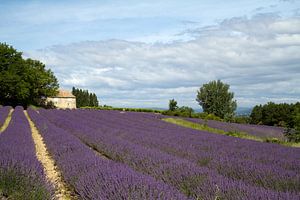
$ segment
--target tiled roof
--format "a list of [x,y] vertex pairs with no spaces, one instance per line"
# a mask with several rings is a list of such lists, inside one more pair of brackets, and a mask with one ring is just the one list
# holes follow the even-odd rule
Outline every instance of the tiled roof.
[[75,98],[75,97],[71,92],[64,90],[59,90],[59,93],[54,97],[58,97],[71,98]]

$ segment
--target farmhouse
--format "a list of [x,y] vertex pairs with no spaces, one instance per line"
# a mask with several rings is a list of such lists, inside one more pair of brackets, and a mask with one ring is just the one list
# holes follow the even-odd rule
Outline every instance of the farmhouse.
[[58,108],[65,109],[67,108],[72,109],[76,109],[76,98],[71,92],[64,90],[59,90],[59,94],[53,97],[48,97],[46,101],[48,102],[52,101],[54,105]]

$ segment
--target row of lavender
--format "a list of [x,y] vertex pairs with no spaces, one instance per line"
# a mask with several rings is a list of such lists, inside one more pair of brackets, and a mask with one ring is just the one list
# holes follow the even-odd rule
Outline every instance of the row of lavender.
[[[233,143],[231,137],[221,136],[187,129],[168,124],[157,119],[154,114],[130,113],[122,114],[118,112],[110,111],[44,111],[40,112],[61,127],[71,132],[86,143],[112,159],[126,164],[138,171],[148,174],[173,186],[180,190],[188,196],[196,198],[211,199],[218,196],[230,199],[258,199],[262,198],[297,199],[299,195],[299,171],[295,158],[288,158],[292,165],[286,165],[285,160],[263,159],[264,157],[258,157],[252,156],[252,152],[248,153],[235,151],[246,144],[246,150],[258,143],[237,139]],[[270,163],[279,162],[283,166],[274,167]],[[277,148],[277,146],[268,145],[269,150]],[[228,144],[223,149],[218,147],[224,143]],[[233,151],[229,148],[233,145]],[[257,147],[249,150],[255,150]],[[290,152],[282,152],[289,154]]]
[[29,114],[39,130],[39,131],[43,138],[49,152],[56,162],[57,166],[61,171],[64,179],[74,190],[78,195],[80,199],[163,199],[188,199],[177,190],[161,181],[158,181],[151,177],[137,172],[126,166],[98,156],[94,151],[66,130],[64,130],[49,122],[48,119],[39,114],[33,110],[28,110]]
[[184,118],[187,120],[196,123],[205,124],[210,127],[223,130],[226,131],[238,131],[245,132],[252,135],[262,138],[277,138],[283,140],[284,138],[284,128],[280,127],[269,126],[263,125],[243,124],[233,123],[223,122],[212,120],[205,120],[193,118]]
[[[163,149],[165,146],[169,146],[163,151],[168,151],[172,153],[177,150],[176,154],[184,158],[188,158],[206,165],[209,160],[208,167],[216,169],[220,173],[248,181],[249,167],[252,174],[252,180],[256,184],[258,184],[278,190],[287,191],[299,191],[300,152],[299,149],[284,147],[273,144],[267,144],[241,139],[218,135],[187,129],[156,120],[153,120],[153,115],[145,114],[141,115],[138,113],[127,113],[123,120],[120,120],[120,115],[113,120],[124,125],[136,127],[140,124],[140,129],[135,135],[133,130],[127,135],[123,133],[123,137],[130,138],[134,141],[149,146]],[[238,164],[248,166],[246,167],[237,167]],[[279,183],[274,182],[273,178],[278,179]],[[104,114],[100,120],[106,120]],[[159,145],[163,139],[165,141],[163,145]],[[174,136],[169,137],[172,133],[178,135]],[[295,177],[293,182],[289,177]],[[260,173],[256,177],[254,172]],[[193,137],[188,133],[194,133]],[[287,181],[281,181],[287,178]],[[130,119],[130,114],[133,117]]]
[[[52,198],[53,194],[53,189],[49,183],[46,180],[42,165],[37,159],[35,153],[35,147],[31,135],[29,124],[23,112],[23,107],[16,107],[13,113],[11,122],[7,128],[0,136],[0,200],[2,196],[12,199],[39,199],[43,200]],[[6,116],[11,107],[5,107],[0,110],[0,114],[5,113]]]
[[5,121],[9,113],[12,108],[9,106],[4,106],[6,107],[1,107],[0,110],[0,128],[1,128]]
[[[114,124],[116,128],[122,127],[122,134],[124,138],[141,143],[141,140],[144,145],[156,147],[163,147],[167,146],[173,150],[181,146],[185,148],[179,149],[178,153],[183,152],[183,157],[187,157],[186,152],[190,155],[194,151],[187,151],[186,147],[195,146],[193,147],[200,146],[203,148],[207,142],[203,142],[203,135],[199,135],[198,131],[183,128],[157,120],[152,120],[154,115],[148,114],[131,113],[121,114],[115,112],[115,118],[111,116],[106,118],[107,113],[99,113],[92,117],[93,118],[102,115],[98,120],[108,120],[106,124]],[[205,139],[213,139],[210,141],[215,143],[211,148],[211,152],[216,149],[219,151],[213,153],[218,155],[222,158],[226,157],[230,157],[235,154],[245,160],[252,160],[256,162],[260,162],[274,166],[279,166],[286,170],[292,170],[299,172],[300,167],[299,158],[299,149],[283,147],[271,144],[264,144],[247,140],[235,138],[224,136],[220,136],[208,133],[210,134],[205,135]],[[195,133],[194,138],[186,137],[189,133]],[[163,145],[159,145],[162,141],[166,141]],[[178,140],[178,144],[172,144]],[[236,162],[239,160],[230,160],[230,162],[234,161]],[[222,146],[221,151],[217,148]],[[150,117],[148,120],[144,117]],[[126,133],[125,129],[128,129],[127,134]],[[197,151],[195,156],[200,152]],[[216,143],[219,139],[220,143]],[[240,148],[241,144],[244,148]],[[204,154],[208,154],[205,150]],[[196,156],[193,160],[197,160]],[[167,136],[171,139],[166,139]],[[130,117],[131,114],[133,118]],[[132,130],[133,127],[135,131]],[[174,137],[175,134],[177,138]],[[226,149],[226,151],[222,150]]]

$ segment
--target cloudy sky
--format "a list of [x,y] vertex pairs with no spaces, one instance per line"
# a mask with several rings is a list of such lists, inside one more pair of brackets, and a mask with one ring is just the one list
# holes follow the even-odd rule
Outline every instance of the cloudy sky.
[[300,100],[300,0],[187,0],[183,1],[175,0],[127,0],[75,1],[68,0],[34,1],[0,0],[0,42],[5,42],[22,52],[24,56],[40,60],[56,74],[62,88],[69,89],[73,86],[86,89],[96,93],[102,104],[131,107],[167,107],[169,99],[175,98],[181,106],[186,105],[197,109],[196,92],[202,84],[219,79],[229,84],[240,107],[248,107],[269,101],[280,102],[294,102]]

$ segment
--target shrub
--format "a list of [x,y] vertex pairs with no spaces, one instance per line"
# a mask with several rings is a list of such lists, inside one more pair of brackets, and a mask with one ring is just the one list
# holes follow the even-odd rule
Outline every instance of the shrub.
[[287,138],[288,142],[300,142],[300,131],[295,129],[290,128],[286,128],[284,132],[285,137]]
[[173,116],[186,117],[192,117],[194,112],[195,111],[191,108],[186,106],[183,106],[174,110],[167,110],[162,112],[163,115]]

